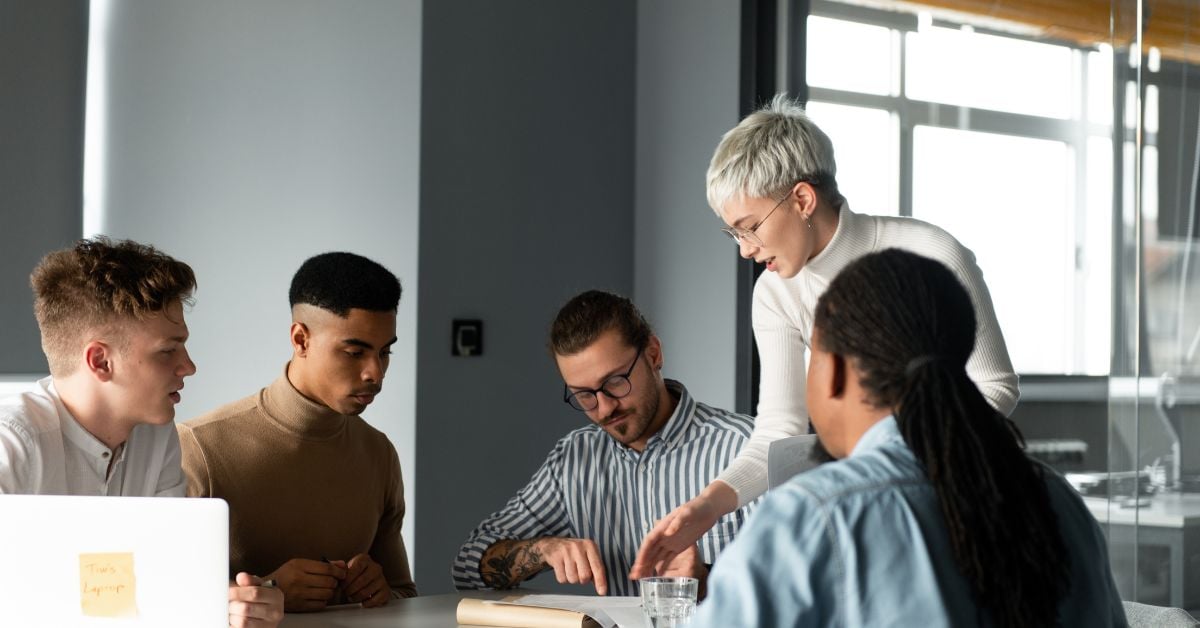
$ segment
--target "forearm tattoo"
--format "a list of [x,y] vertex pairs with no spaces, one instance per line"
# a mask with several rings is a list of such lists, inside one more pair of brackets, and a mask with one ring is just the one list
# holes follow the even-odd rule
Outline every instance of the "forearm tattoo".
[[480,577],[486,585],[495,589],[508,589],[548,568],[536,546],[536,540],[506,540],[495,543],[486,551],[480,564]]

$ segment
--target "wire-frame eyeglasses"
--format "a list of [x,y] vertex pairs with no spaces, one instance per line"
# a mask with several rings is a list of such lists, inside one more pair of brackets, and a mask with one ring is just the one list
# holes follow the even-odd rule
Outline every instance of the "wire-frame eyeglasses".
[[[740,245],[745,242],[755,247],[762,247],[764,243],[756,233],[757,229],[792,195],[795,185],[788,191],[763,218],[748,229],[730,226],[722,227],[720,230]],[[814,186],[820,185],[820,177],[815,177],[800,179],[797,183],[808,183]]]
[[628,396],[632,389],[632,384],[629,378],[637,364],[644,348],[639,348],[633,361],[625,373],[610,376],[598,389],[582,389],[572,392],[570,388],[564,384],[564,396],[563,400],[577,410],[586,412],[595,409],[598,405],[598,399],[597,394],[602,393],[611,399],[619,399]]

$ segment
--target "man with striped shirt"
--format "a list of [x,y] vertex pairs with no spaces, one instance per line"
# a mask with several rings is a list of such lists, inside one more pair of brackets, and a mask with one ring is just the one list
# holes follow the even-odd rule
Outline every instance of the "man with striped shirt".
[[[602,291],[589,291],[572,298],[559,312],[551,328],[550,347],[565,383],[564,400],[587,416],[592,425],[574,430],[561,439],[527,485],[499,511],[486,518],[462,545],[453,563],[452,572],[457,589],[511,588],[547,569],[553,569],[560,583],[594,584],[597,594],[637,595],[636,583],[627,578],[640,543],[652,526],[716,477],[748,440],[753,429],[753,419],[695,402],[681,383],[662,378],[663,346],[630,300]],[[702,575],[744,523],[749,505],[722,518],[697,544],[697,552],[686,552],[659,570],[674,575]]]

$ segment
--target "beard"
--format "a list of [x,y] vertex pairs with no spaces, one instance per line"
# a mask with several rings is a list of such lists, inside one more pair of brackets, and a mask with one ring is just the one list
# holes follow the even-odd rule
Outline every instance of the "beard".
[[[655,395],[646,400],[644,407],[640,404],[630,409],[627,413],[627,420],[622,424],[610,427],[605,426],[604,429],[621,443],[626,444],[636,441],[646,436],[648,431],[652,428],[660,407],[659,398]],[[612,419],[611,414],[604,422]]]

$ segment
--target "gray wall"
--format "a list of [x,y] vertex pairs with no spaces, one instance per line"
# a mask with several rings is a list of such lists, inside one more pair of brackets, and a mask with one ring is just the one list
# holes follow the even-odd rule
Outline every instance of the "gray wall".
[[1067,471],[1108,471],[1109,413],[1109,402],[1103,398],[1093,401],[1056,402],[1052,401],[1021,401],[1014,410],[1010,418],[1015,422],[1027,440],[1082,440],[1088,447],[1086,454],[1079,465],[1063,469]]
[[33,315],[29,273],[44,253],[67,245],[80,237],[82,229],[82,159],[88,18],[86,0],[46,0],[35,2],[0,2],[0,146],[0,270],[0,374],[43,374],[48,372]]
[[732,241],[718,231],[723,224],[709,208],[705,197],[705,171],[721,135],[738,123],[740,19],[740,3],[732,0],[641,0],[638,5],[636,164],[635,299],[664,342],[665,373],[685,383],[697,398],[716,407],[734,408],[737,253]]
[[[422,93],[420,330],[417,411],[417,534],[423,559],[417,562],[415,577],[423,594],[451,591],[450,561],[472,528],[526,482],[559,437],[586,421],[561,402],[561,380],[545,348],[547,327],[557,310],[571,295],[594,286],[630,294],[633,287],[633,203],[635,7],[632,0],[493,2],[482,0],[447,0],[425,3]],[[451,318],[483,318],[485,331],[483,356],[468,358],[450,356]]]
[[289,355],[287,289],[292,274],[305,258],[323,251],[345,249],[372,257],[399,275],[405,290],[398,317],[398,339],[383,393],[363,416],[390,436],[398,451],[412,501],[416,351],[417,233],[421,3],[412,1],[265,0],[145,1],[113,2],[111,16],[92,16],[97,36],[106,41],[107,142],[99,165],[105,191],[99,223],[104,233],[151,243],[194,266],[200,286],[188,320],[192,335],[189,347],[199,372],[187,382],[177,419],[184,420],[255,391],[279,376]]

